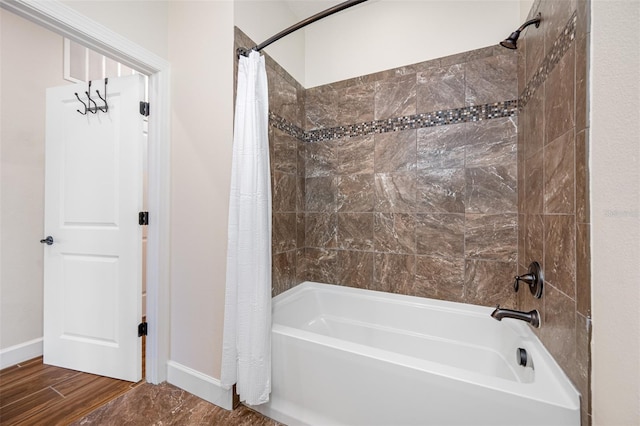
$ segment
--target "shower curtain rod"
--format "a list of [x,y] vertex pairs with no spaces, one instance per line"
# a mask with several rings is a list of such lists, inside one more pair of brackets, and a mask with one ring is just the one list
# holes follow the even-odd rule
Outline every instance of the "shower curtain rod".
[[289,34],[298,30],[310,24],[336,13],[366,1],[368,0],[348,0],[316,14],[286,29],[271,37],[262,43],[249,49],[245,48],[238,48],[237,51],[238,55],[248,56],[251,51],[259,51]]

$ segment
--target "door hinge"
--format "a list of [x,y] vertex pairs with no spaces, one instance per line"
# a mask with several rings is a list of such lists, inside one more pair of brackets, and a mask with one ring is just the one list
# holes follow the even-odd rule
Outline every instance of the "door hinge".
[[139,216],[138,219],[139,225],[148,225],[148,219],[149,213],[145,211],[143,212],[139,212]]
[[139,110],[141,115],[145,116],[149,116],[149,111],[150,105],[149,107],[149,102],[140,101],[140,106]]
[[148,327],[148,323],[146,322],[141,322],[138,326],[138,337],[146,336],[147,335]]

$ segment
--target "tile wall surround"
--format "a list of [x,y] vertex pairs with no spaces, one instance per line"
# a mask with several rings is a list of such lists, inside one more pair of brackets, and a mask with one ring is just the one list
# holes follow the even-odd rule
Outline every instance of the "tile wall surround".
[[520,291],[517,298],[518,307],[523,310],[538,309],[542,317],[542,326],[536,333],[581,393],[582,423],[591,425],[590,386],[590,340],[591,336],[590,267],[588,163],[589,132],[587,90],[588,84],[589,0],[536,0],[529,14],[530,18],[541,12],[542,21],[539,28],[529,27],[522,33],[518,43],[519,112],[518,119],[518,271],[524,274],[530,262],[535,260],[541,263],[546,275],[545,289],[542,299],[534,299],[529,292]]
[[517,54],[502,48],[490,47],[306,90],[305,115],[306,156],[305,163],[305,279],[391,292],[488,305],[515,307],[515,296],[511,289],[511,280],[517,269],[517,78]]
[[[494,46],[305,90],[266,54],[269,85],[273,196],[273,283],[275,295],[305,280],[309,280],[474,303],[515,307],[516,299],[509,286],[517,267],[517,175],[516,168],[517,58],[516,53]],[[248,37],[236,28],[236,47],[254,45]]]
[[[582,424],[591,424],[590,389],[590,283],[587,79],[589,35],[589,4],[587,0],[536,0],[528,17],[542,12],[541,28],[528,27],[521,35],[516,52],[494,46],[305,90],[266,54],[269,83],[273,197],[273,275],[274,295],[307,280],[487,305],[540,310],[543,322],[537,334],[582,394]],[[529,292],[512,293],[512,276],[525,271],[532,260],[542,263],[548,281],[542,299],[533,299]],[[236,47],[256,44],[236,29]]]
[[520,108],[524,108],[534,93],[547,78],[552,70],[570,48],[572,43],[575,38],[576,34],[577,12],[574,12],[560,34],[551,47],[551,51],[545,55],[543,60],[527,82],[525,87],[518,99]]

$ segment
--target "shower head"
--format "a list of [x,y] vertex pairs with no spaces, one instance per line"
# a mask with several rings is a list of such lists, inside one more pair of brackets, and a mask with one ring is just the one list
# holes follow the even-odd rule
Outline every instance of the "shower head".
[[536,17],[526,22],[509,36],[508,38],[500,42],[500,45],[506,48],[511,49],[517,49],[517,41],[521,32],[525,28],[530,25],[535,25],[536,28],[538,28],[540,24],[541,20],[541,15],[539,12]]
[[506,39],[500,42],[500,45],[506,48],[511,49],[517,49],[517,40],[520,34],[520,31],[516,30]]

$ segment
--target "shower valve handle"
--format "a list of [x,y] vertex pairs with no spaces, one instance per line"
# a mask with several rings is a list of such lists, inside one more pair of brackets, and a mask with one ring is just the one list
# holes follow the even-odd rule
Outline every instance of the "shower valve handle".
[[521,281],[527,284],[532,294],[535,298],[539,298],[542,296],[543,284],[544,281],[542,269],[539,263],[534,261],[529,265],[529,269],[527,274],[515,276],[514,287],[514,291],[518,293],[519,287],[520,281]]
[[517,293],[519,289],[519,282],[522,281],[528,284],[528,285],[532,285],[532,283],[534,283],[537,278],[532,274],[524,274],[526,275],[519,276],[515,276],[514,287],[514,291]]

